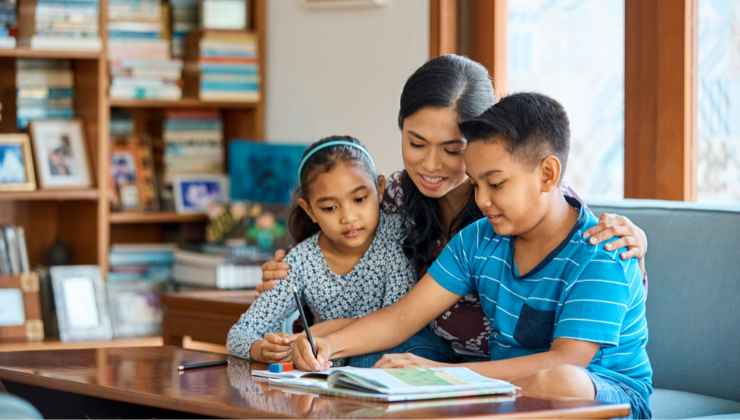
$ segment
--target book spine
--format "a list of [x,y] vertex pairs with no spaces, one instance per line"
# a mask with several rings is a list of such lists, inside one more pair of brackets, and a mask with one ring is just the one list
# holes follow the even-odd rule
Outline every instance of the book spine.
[[21,272],[26,273],[30,272],[30,266],[24,228],[19,226],[17,229],[18,242],[20,257]]

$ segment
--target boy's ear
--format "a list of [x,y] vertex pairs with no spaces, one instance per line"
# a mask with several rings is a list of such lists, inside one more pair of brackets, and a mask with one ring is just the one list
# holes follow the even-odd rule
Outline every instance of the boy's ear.
[[310,205],[304,198],[298,198],[297,202],[300,207],[302,208],[312,221],[312,222],[317,223]]
[[377,178],[376,184],[378,192],[378,195],[379,201],[382,201],[387,183],[384,175],[379,175]]
[[560,187],[559,186],[562,169],[560,160],[554,155],[552,154],[545,157],[540,164],[541,174],[541,183],[543,192],[550,192]]

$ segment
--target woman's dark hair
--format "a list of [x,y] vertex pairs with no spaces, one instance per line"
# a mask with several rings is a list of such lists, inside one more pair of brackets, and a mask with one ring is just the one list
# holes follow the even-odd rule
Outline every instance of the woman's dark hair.
[[[301,159],[302,162],[306,156],[311,155],[299,170],[299,184],[294,194],[294,201],[290,213],[288,223],[289,232],[296,244],[319,232],[320,228],[298,204],[298,198],[308,199],[308,192],[311,184],[319,174],[327,172],[334,168],[338,162],[356,162],[361,164],[373,180],[377,180],[377,173],[374,165],[368,154],[364,153],[360,148],[367,150],[359,140],[350,136],[332,136],[321,139],[310,145],[304,152]],[[315,150],[330,142],[346,142],[358,145],[337,144]]]
[[[488,71],[480,64],[465,57],[450,54],[437,57],[427,62],[414,72],[405,83],[401,96],[398,120],[399,128],[403,129],[404,120],[425,107],[452,108],[457,112],[458,123],[476,117],[495,103],[496,99],[492,82]],[[456,232],[482,216],[475,203],[472,189],[463,208],[454,218],[447,232],[443,231],[440,210],[437,199],[425,196],[420,192],[407,173],[403,171],[401,178],[401,186],[403,193],[403,202],[401,207],[405,236],[402,244],[405,254],[413,263],[419,275],[423,273],[437,255],[440,247]]]

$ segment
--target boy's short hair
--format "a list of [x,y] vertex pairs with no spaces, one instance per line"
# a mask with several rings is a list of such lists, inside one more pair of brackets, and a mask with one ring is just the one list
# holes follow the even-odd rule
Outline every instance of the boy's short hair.
[[570,131],[568,117],[562,105],[554,99],[539,93],[526,92],[508,95],[478,116],[470,120],[460,123],[460,130],[468,142],[494,139],[503,140],[508,151],[517,158],[523,159],[535,166],[550,153],[559,157],[562,167],[561,179],[565,172],[569,148]]

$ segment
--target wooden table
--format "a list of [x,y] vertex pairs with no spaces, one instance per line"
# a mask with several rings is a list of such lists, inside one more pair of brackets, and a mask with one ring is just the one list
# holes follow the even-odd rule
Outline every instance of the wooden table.
[[203,361],[220,359],[224,355],[186,350],[172,346],[163,347],[68,350],[0,353],[0,379],[8,391],[28,400],[47,418],[62,417],[86,418],[117,417],[189,417],[198,416],[240,418],[259,417],[371,417],[454,418],[481,417],[600,418],[628,415],[628,405],[607,405],[592,401],[557,401],[524,397],[499,401],[484,397],[446,400],[420,406],[416,403],[381,403],[328,397],[288,390],[252,380],[249,362],[231,357],[228,366],[199,369],[178,373],[177,366],[183,361]]
[[226,341],[226,337],[229,329],[247,309],[257,296],[256,291],[190,291],[188,292],[166,293],[161,296],[163,311],[162,331],[164,345],[183,346],[183,337],[189,337],[193,340],[223,345]]

